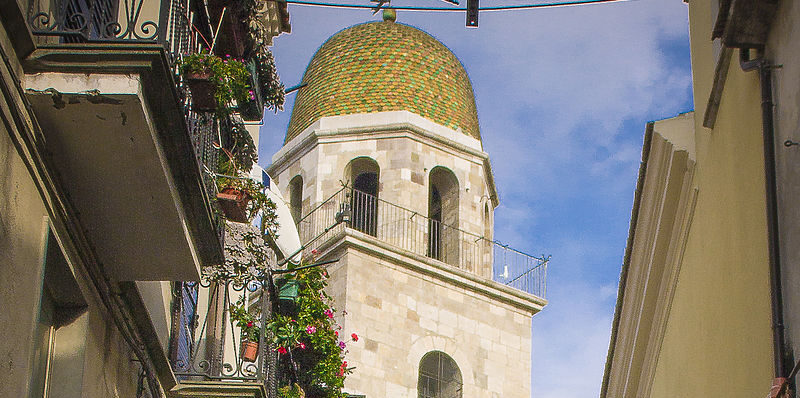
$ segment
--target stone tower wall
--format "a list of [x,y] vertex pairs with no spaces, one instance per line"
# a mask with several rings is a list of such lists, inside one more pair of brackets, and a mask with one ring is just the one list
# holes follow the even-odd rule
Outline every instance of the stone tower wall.
[[385,252],[396,261],[388,261],[377,255],[352,247],[346,249],[335,267],[330,268],[332,293],[339,304],[337,309],[344,309],[347,313],[343,320],[343,337],[357,332],[360,341],[348,343],[348,365],[357,369],[346,381],[347,391],[369,397],[416,397],[420,360],[429,351],[441,351],[453,358],[460,369],[464,385],[463,397],[530,398],[531,352],[531,314],[473,291],[469,282],[449,283],[407,268],[417,265]]

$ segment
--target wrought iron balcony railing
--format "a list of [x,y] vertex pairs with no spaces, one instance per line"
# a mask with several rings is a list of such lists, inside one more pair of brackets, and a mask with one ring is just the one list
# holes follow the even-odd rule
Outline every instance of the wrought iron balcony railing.
[[[378,240],[412,253],[434,259],[471,273],[485,277],[543,298],[546,293],[546,270],[549,258],[533,256],[511,248],[496,241],[460,229],[349,187],[344,187],[322,203],[318,205],[298,221],[298,229],[303,243],[309,242],[312,238],[323,235],[306,246],[307,251],[315,250],[341,234],[346,227],[357,230]],[[348,209],[351,219],[349,224],[340,224],[326,232],[331,220],[337,213],[341,214],[343,209]]]
[[260,320],[258,325],[265,325],[267,318],[271,312],[268,294],[263,294],[264,283],[256,282],[241,285],[231,281],[218,282],[178,282],[175,288],[174,329],[170,354],[175,375],[181,380],[202,381],[252,381],[268,384],[275,379],[274,371],[277,358],[276,352],[271,350],[264,327],[260,328],[260,336],[257,343],[258,347],[254,359],[246,346],[247,339],[231,317],[230,306],[241,299],[248,304],[248,311]]
[[[173,298],[172,331],[169,354],[174,374],[182,381],[255,382],[264,386],[272,398],[276,387],[277,353],[271,345],[271,339],[265,326],[276,307],[269,290],[271,285],[268,269],[278,264],[274,253],[260,238],[244,243],[253,234],[261,236],[256,227],[247,224],[229,223],[226,239],[226,261],[224,265],[207,267],[200,282],[178,282],[174,284]],[[259,259],[268,262],[257,269],[253,266],[245,270],[239,265],[252,263],[254,255],[244,248],[251,244],[263,248],[264,258]]]
[[[190,0],[58,0],[54,1],[30,0],[28,12],[29,24],[34,35],[46,37],[59,37],[60,41],[68,43],[129,41],[158,42],[164,44],[188,41],[190,37],[189,8]],[[181,48],[170,46],[169,51],[181,51]]]

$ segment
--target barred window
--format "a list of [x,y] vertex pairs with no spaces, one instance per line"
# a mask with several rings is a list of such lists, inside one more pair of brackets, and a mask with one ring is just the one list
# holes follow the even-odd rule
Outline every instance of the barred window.
[[418,389],[418,398],[462,398],[462,378],[460,370],[454,360],[446,354],[440,351],[431,351],[424,356],[420,362],[419,368]]

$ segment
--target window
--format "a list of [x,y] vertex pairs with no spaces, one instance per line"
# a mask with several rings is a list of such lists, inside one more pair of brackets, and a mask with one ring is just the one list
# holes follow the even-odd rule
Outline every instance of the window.
[[491,278],[493,266],[493,229],[492,216],[489,204],[490,201],[487,197],[486,203],[484,203],[484,212],[483,216],[484,228],[483,238],[484,250],[483,264],[486,265],[478,271],[486,277]]
[[82,396],[83,366],[88,323],[87,304],[75,280],[69,265],[52,232],[49,232],[46,242],[43,285],[39,312],[35,330],[34,365],[30,393],[31,398],[48,397],[50,384],[58,387],[53,395],[58,397],[77,398]]
[[295,223],[298,223],[302,216],[303,185],[303,178],[299,175],[293,178],[290,182],[289,186],[290,204],[290,211],[293,219]]
[[355,229],[375,237],[377,233],[378,211],[379,167],[376,161],[365,157],[361,157],[350,162],[347,172],[349,181],[351,181],[353,189],[351,199],[352,218],[351,227]]
[[428,241],[428,247],[427,256],[453,265],[457,265],[459,260],[459,233],[458,229],[459,221],[459,193],[458,182],[454,174],[449,170],[443,167],[436,167],[431,171],[429,180]]
[[461,398],[463,394],[462,379],[461,372],[454,360],[446,354],[440,351],[431,351],[424,356],[420,362],[419,368],[418,389],[418,398]]

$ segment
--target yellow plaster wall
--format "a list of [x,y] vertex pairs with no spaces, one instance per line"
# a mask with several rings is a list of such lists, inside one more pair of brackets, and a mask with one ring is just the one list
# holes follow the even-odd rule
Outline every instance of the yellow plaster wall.
[[759,87],[758,74],[742,72],[738,64],[738,53],[734,51],[714,131],[702,127],[703,113],[713,77],[714,62],[709,38],[711,19],[709,1],[692,1],[690,5],[691,47],[697,110],[696,121],[697,167],[693,185],[700,190],[651,391],[651,397],[764,397],[769,390],[773,370],[769,279]]

